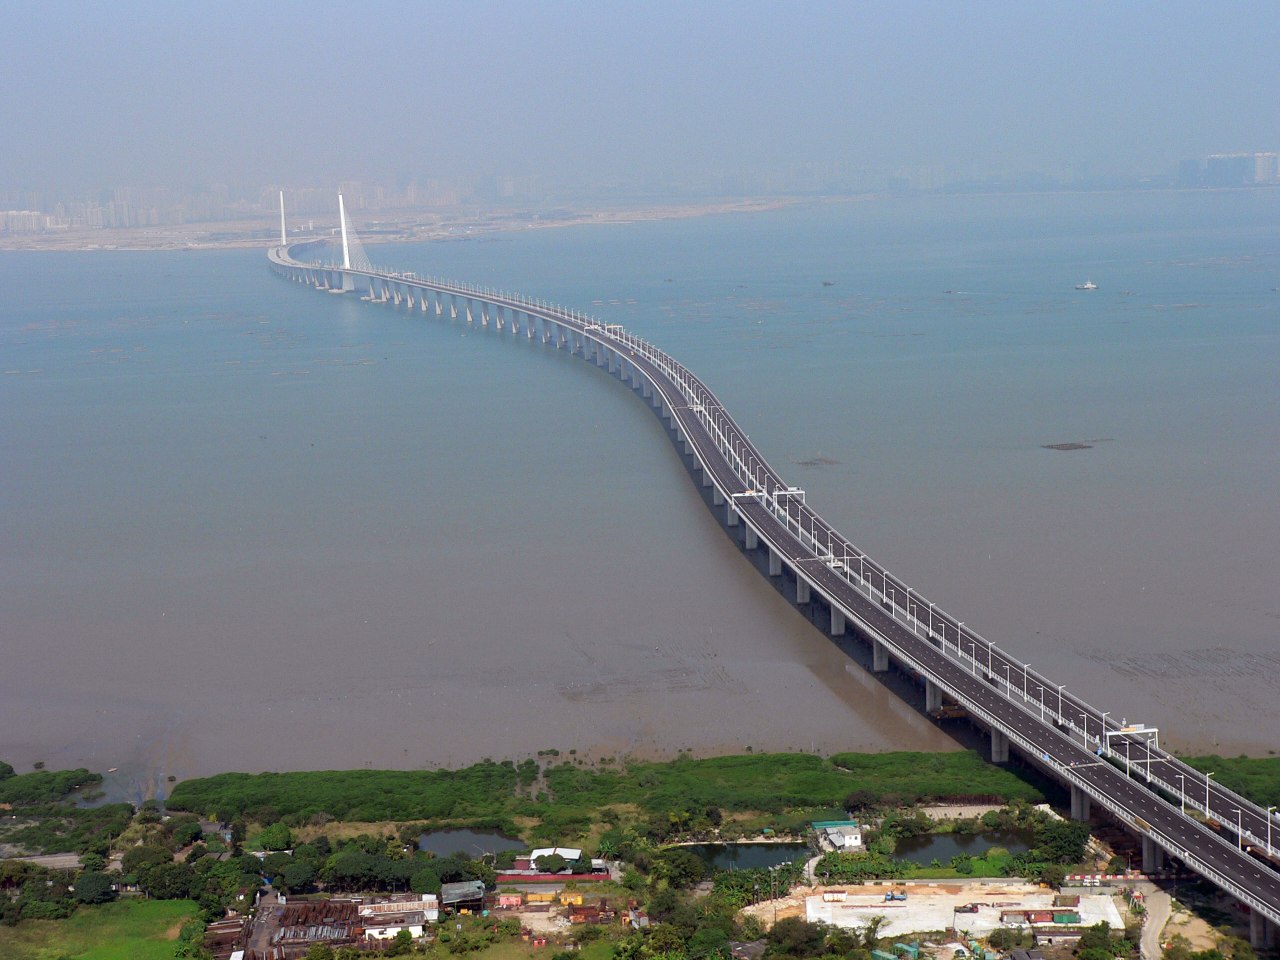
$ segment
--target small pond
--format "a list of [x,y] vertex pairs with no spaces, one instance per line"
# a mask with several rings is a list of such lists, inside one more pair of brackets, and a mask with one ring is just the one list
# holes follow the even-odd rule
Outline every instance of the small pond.
[[757,869],[768,868],[800,859],[807,859],[811,854],[809,846],[803,842],[769,842],[709,844],[693,844],[682,847],[698,856],[715,869],[722,870]]
[[898,841],[893,859],[910,860],[927,865],[934,859],[948,865],[952,857],[962,854],[967,854],[973,857],[980,857],[993,847],[1003,847],[1012,854],[1026,852],[1030,847],[1030,836],[1016,832],[991,832],[971,835],[951,833],[928,835]]
[[455,853],[460,853],[472,858],[477,858],[486,853],[498,853],[506,851],[524,852],[530,848],[523,841],[495,832],[477,832],[466,829],[450,829],[421,834],[418,841],[418,849],[440,856],[448,856]]

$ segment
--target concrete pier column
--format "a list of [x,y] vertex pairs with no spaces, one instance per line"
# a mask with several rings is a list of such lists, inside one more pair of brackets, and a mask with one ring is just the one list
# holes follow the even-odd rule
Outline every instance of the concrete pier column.
[[710,473],[707,469],[703,468],[701,471],[702,475],[702,487],[709,487],[713,486],[713,479]]
[[503,331],[505,326],[505,308],[501,305],[497,305],[494,309],[496,327],[498,331]]
[[1073,785],[1070,790],[1071,796],[1071,819],[1081,821],[1089,821],[1090,815],[1091,799],[1087,793],[1080,788]]
[[795,599],[797,604],[804,604],[811,602],[811,587],[809,583],[797,575],[795,591]]
[[942,707],[942,690],[932,681],[926,679],[925,690],[925,698],[926,702],[925,706],[926,712],[931,713],[938,710]]
[[488,326],[490,322],[490,304],[486,301],[480,301],[480,313],[482,320],[482,326]]
[[730,501],[726,503],[726,526],[734,527],[740,524],[740,517],[734,503]]
[[651,385],[647,379],[643,379],[641,382],[641,388],[642,396],[647,399],[652,397],[652,389]]
[[524,316],[525,320],[525,327],[528,339],[533,340],[536,335],[536,319],[532,313],[525,312]]
[[472,312],[472,302],[469,300],[465,300],[465,319],[468,324],[474,324],[474,318]]
[[440,293],[436,292],[434,296],[435,316],[442,316],[443,312],[443,299]]
[[782,558],[770,547],[768,557],[768,574],[772,577],[780,576],[782,573]]
[[719,506],[725,504],[725,497],[719,488],[715,487],[712,492],[712,502],[713,506]]
[[996,763],[1004,763],[1009,761],[1009,743],[1007,735],[998,730],[993,728],[990,732],[990,742],[991,762]]
[[749,525],[746,525],[744,532],[744,548],[748,550],[754,550],[758,548],[759,544],[757,531]]
[[1250,945],[1256,949],[1263,949],[1268,935],[1266,918],[1254,910],[1250,910],[1249,939]]
[[889,654],[887,648],[879,640],[872,640],[872,647],[873,661],[872,672],[886,672],[889,668]]
[[844,613],[834,606],[830,606],[830,623],[829,632],[831,636],[842,636],[846,631],[846,619]]
[[1149,874],[1157,873],[1163,870],[1164,864],[1164,851],[1150,836],[1142,836],[1142,868],[1144,873]]

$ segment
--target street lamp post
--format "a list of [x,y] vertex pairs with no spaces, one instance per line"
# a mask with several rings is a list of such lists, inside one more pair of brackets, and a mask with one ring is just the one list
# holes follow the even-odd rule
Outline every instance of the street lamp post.
[[1244,849],[1244,845],[1242,819],[1242,810],[1236,807],[1235,812],[1237,813],[1238,825],[1237,835],[1238,839],[1238,847],[1242,852]]
[[1269,806],[1266,811],[1267,819],[1267,850],[1269,856],[1273,856],[1272,845],[1271,841],[1272,835],[1272,818],[1273,812],[1278,808],[1275,806]]
[[1024,663],[1024,678],[1023,689],[1024,703],[1028,698],[1028,675],[1029,663]]
[[1065,684],[1058,684],[1058,714],[1059,724],[1063,724],[1065,723],[1063,715],[1063,700],[1062,695]]
[[1082,720],[1082,743],[1087,750],[1088,744],[1087,721],[1087,713],[1082,711],[1080,715]]
[[1210,817],[1210,778],[1214,777],[1214,772],[1209,772],[1205,774],[1206,780],[1206,796],[1205,811],[1206,817]]
[[1181,773],[1176,774],[1180,781],[1180,810],[1184,815],[1186,812],[1185,781],[1185,775]]

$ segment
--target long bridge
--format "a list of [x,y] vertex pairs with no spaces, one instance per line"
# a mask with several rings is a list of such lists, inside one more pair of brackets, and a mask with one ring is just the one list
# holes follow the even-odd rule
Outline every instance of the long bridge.
[[271,269],[288,279],[333,293],[356,292],[363,299],[493,328],[499,333],[535,339],[607,369],[649,402],[662,419],[744,551],[765,551],[768,575],[791,583],[796,604],[820,603],[827,609],[833,638],[851,633],[870,645],[873,672],[887,671],[892,661],[923,685],[925,712],[937,712],[946,700],[960,706],[989,737],[992,762],[1008,762],[1010,748],[1070,789],[1072,817],[1087,820],[1095,803],[1141,839],[1143,868],[1148,873],[1164,870],[1166,855],[1222,888],[1248,907],[1252,944],[1273,947],[1280,920],[1280,824],[1275,807],[1262,809],[1161,748],[1157,730],[1118,721],[990,641],[905,583],[828,524],[807,502],[804,491],[787,483],[762,455],[703,381],[671,355],[621,327],[567,307],[501,290],[375,268],[350,236],[340,198],[341,262],[314,257],[327,244],[286,242],[282,199],[280,244],[268,253]]

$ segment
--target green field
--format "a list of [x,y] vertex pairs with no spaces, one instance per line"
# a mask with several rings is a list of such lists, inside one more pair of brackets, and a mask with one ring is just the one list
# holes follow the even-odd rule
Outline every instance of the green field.
[[191,901],[154,901],[132,900],[94,906],[81,906],[70,919],[58,921],[27,920],[14,927],[0,926],[0,956],[7,960],[172,960],[178,931],[183,923],[197,914],[199,908]]

